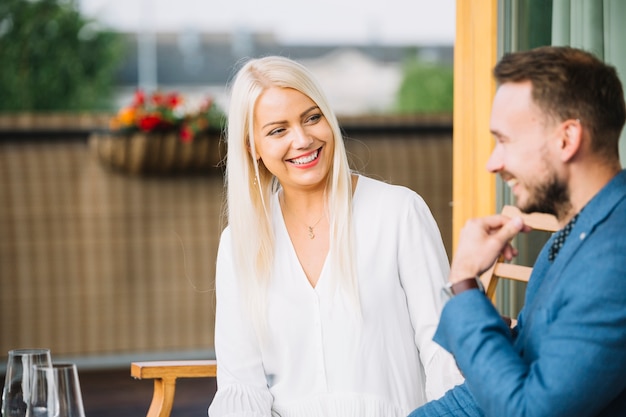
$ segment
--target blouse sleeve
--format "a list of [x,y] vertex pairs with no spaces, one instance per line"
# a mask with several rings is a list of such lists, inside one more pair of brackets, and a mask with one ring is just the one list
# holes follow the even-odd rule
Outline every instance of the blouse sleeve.
[[262,364],[262,359],[255,331],[242,304],[243,297],[238,280],[234,272],[230,232],[228,226],[222,234],[218,250],[216,270],[216,310],[215,333],[215,348],[218,367],[217,376],[218,389],[209,409],[209,417],[227,416],[232,417],[271,417],[272,397],[268,388]]
[[439,398],[449,389],[463,382],[463,378],[452,355],[432,340],[437,327],[446,297],[443,291],[449,272],[449,263],[438,226],[427,205],[419,195],[413,193],[399,227],[399,254],[400,278],[406,294],[410,314],[415,333],[414,337],[426,375],[426,393],[428,401]]

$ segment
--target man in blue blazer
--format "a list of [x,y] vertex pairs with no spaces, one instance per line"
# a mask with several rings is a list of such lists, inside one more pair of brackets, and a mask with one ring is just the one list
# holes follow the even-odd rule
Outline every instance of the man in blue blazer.
[[481,416],[502,417],[525,416],[626,416],[626,172],[621,167],[618,152],[619,137],[626,117],[623,89],[615,70],[586,52],[568,47],[543,47],[507,55],[495,66],[494,73],[498,85],[489,122],[496,146],[487,163],[488,170],[499,175],[510,187],[519,208],[526,212],[540,211],[556,215],[562,228],[547,243],[539,255],[527,288],[525,304],[519,316],[516,328],[511,331],[478,286],[476,277],[487,269],[502,252],[509,261],[517,252],[509,243],[517,233],[528,230],[520,218],[509,218],[499,215],[470,220],[463,228],[451,267],[449,285],[453,296],[446,304],[434,339],[453,354],[466,380],[443,397],[414,411],[410,416]]

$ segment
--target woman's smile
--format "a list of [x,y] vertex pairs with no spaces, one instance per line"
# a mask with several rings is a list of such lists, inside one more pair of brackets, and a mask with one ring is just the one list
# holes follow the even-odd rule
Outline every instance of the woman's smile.
[[318,162],[319,158],[318,158],[321,151],[323,147],[321,147],[309,153],[295,158],[289,159],[287,161],[298,167],[303,168],[307,168],[314,165]]

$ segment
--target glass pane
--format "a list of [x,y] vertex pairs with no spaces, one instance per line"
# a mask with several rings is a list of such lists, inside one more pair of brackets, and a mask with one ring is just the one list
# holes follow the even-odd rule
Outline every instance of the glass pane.
[[[552,37],[552,0],[500,0],[499,5],[499,45],[498,49],[500,54],[522,50],[526,50],[543,45],[550,45]],[[512,317],[516,317],[524,302],[525,284],[503,280],[499,282],[496,294],[496,304],[498,309],[502,314]],[[547,233],[536,233],[522,234],[513,242],[520,250],[520,254],[514,263],[525,265],[533,265],[539,250],[548,239]],[[508,187],[497,176],[497,202],[498,212],[504,204],[513,204],[514,200]]]

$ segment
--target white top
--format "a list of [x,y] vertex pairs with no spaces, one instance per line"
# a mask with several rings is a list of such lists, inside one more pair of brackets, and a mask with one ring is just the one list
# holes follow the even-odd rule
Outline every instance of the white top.
[[438,228],[429,209],[421,197],[411,190],[360,176],[353,200],[353,212],[362,321],[355,318],[354,308],[347,296],[332,285],[332,271],[325,265],[315,288],[310,285],[300,265],[283,220],[277,197],[273,198],[272,207],[276,244],[276,260],[268,295],[268,336],[260,343],[255,335],[252,322],[242,305],[242,295],[233,272],[230,230],[226,228],[222,235],[217,258],[215,347],[218,365],[218,390],[209,409],[209,416],[356,417],[404,417],[424,402],[440,397],[445,391],[463,380],[452,357],[432,340],[445,299],[442,292],[450,268]]

